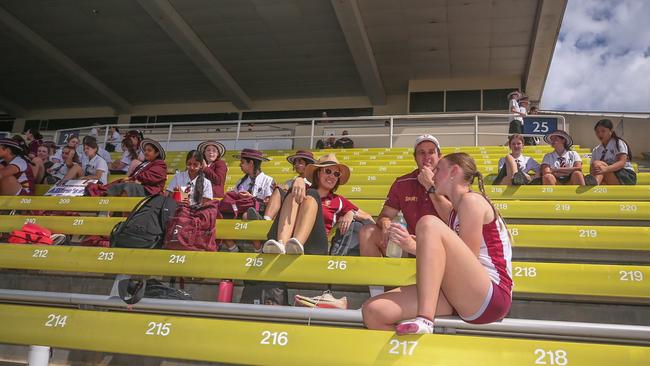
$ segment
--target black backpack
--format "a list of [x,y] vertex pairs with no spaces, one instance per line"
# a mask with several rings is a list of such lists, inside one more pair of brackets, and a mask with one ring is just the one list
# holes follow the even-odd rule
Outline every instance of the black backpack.
[[116,224],[111,233],[110,238],[110,247],[135,248],[161,248],[164,240],[167,223],[176,210],[177,204],[175,200],[170,197],[159,195],[155,195],[144,198],[129,215],[126,221]]
[[119,297],[126,303],[131,305],[137,303],[143,298],[167,299],[176,300],[192,300],[192,296],[188,293],[181,289],[177,289],[166,285],[155,279],[138,280],[132,279],[125,279],[118,282],[118,289]]

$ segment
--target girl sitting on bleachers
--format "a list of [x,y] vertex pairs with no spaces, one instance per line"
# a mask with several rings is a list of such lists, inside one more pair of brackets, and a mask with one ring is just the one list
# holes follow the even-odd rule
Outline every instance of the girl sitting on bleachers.
[[[493,184],[512,185],[523,185],[530,184],[533,179],[539,176],[540,166],[533,158],[523,155],[524,137],[518,134],[509,135],[508,143],[511,153],[500,159],[498,163],[498,174]],[[535,174],[530,175],[531,170]]]
[[37,153],[38,147],[42,145],[43,141],[43,137],[39,130],[35,128],[31,128],[25,131],[25,140],[28,150],[28,157],[31,158],[35,157]]
[[186,170],[175,174],[167,188],[167,192],[171,193],[177,190],[181,192],[190,205],[200,204],[211,201],[213,198],[212,186],[209,180],[205,178],[202,168],[205,162],[203,155],[198,150],[191,150],[186,157]]
[[80,160],[75,148],[68,146],[64,146],[62,149],[62,155],[63,163],[56,163],[48,169],[45,183],[50,184],[54,184],[61,180],[77,179],[83,176],[83,172]]
[[144,161],[140,164],[125,178],[117,180],[108,185],[96,185],[90,186],[88,190],[90,195],[95,196],[103,195],[114,196],[143,197],[163,193],[167,176],[167,166],[165,162],[166,153],[162,147],[157,141],[149,139],[144,139],[141,143],[140,147],[144,152]]
[[215,141],[209,140],[203,142],[198,145],[197,150],[204,156],[205,161],[202,167],[203,174],[204,174],[211,184],[213,198],[223,198],[225,194],[224,189],[228,169],[226,163],[222,159],[224,156],[226,150],[224,145]]
[[276,186],[270,198],[264,217],[265,220],[274,220],[282,205],[282,203],[288,192],[290,192],[294,182],[297,179],[301,179],[304,181],[306,188],[309,188],[311,184],[305,177],[306,168],[309,164],[313,164],[315,160],[312,152],[308,151],[300,150],[293,155],[287,157],[287,161],[291,164],[294,170],[297,174],[297,177],[287,180],[283,186]]
[[602,143],[593,149],[590,171],[591,175],[586,177],[587,185],[598,185],[602,184],[611,185],[635,185],[637,181],[637,176],[631,163],[632,154],[628,145],[624,140],[617,136],[612,121],[608,119],[602,119],[597,122],[594,128],[597,137]]
[[[472,158],[467,153],[452,153],[441,159],[434,172],[430,170],[422,170],[418,179],[429,191],[449,198],[452,205],[450,211],[439,213],[447,222],[433,215],[423,216],[416,225],[416,285],[401,287],[367,300],[362,309],[364,323],[369,329],[384,330],[396,330],[398,334],[421,334],[434,332],[434,317],[457,314],[466,322],[476,324],[492,323],[503,319],[509,311],[512,300],[512,243],[505,223],[485,194],[483,179]],[[471,191],[471,184],[477,178],[480,193]]]
[[582,169],[582,163],[580,155],[576,152],[570,149],[573,144],[573,140],[569,134],[562,130],[558,130],[548,134],[543,139],[554,148],[554,151],[545,155],[541,167],[542,181],[544,185],[568,184],[573,185],[585,185],[585,178]]
[[0,141],[0,195],[14,196],[15,195],[32,195],[34,191],[34,179],[30,160],[27,154],[27,150],[25,146],[12,139],[2,138]]
[[143,133],[138,130],[129,130],[125,136],[125,139],[130,139],[133,145],[137,150],[137,158],[132,160],[130,165],[128,169],[129,174],[138,166],[145,161],[144,153],[142,149],[140,148],[142,140],[144,139]]
[[127,174],[132,161],[138,159],[138,147],[133,145],[133,140],[129,138],[126,138],[121,141],[122,153],[120,160],[116,160],[109,165],[109,169],[111,174]]
[[108,181],[108,165],[104,158],[98,154],[99,148],[96,141],[93,139],[85,139],[84,146],[84,152],[85,156],[83,169],[84,173],[82,179],[91,180],[97,180],[99,184],[106,184]]
[[[328,253],[328,236],[330,231],[338,221],[340,233],[345,234],[354,220],[360,220],[373,219],[370,215],[360,210],[345,197],[335,194],[336,188],[348,182],[350,175],[350,170],[346,165],[340,164],[334,154],[328,154],[321,157],[317,162],[306,167],[305,178],[313,184],[307,191],[305,197],[300,204],[296,202],[295,192],[291,192],[286,195],[278,216],[274,221],[267,235],[269,240],[264,244],[262,249],[264,253],[288,254],[318,254],[323,255]],[[297,180],[294,184],[300,184]]]
[[[79,156],[83,154],[83,148],[79,146],[80,141],[79,137],[73,135],[73,136],[69,137],[66,146],[69,147],[73,148],[77,152],[77,156]],[[61,148],[56,151],[56,153],[51,157],[51,161],[55,163],[61,163],[65,160],[62,158],[63,148]]]

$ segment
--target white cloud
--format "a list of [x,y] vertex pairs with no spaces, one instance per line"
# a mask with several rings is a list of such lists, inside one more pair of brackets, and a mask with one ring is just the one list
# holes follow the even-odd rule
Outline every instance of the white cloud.
[[542,108],[560,110],[639,112],[650,112],[650,26],[648,22],[650,15],[650,1],[642,0],[569,0],[542,99]]

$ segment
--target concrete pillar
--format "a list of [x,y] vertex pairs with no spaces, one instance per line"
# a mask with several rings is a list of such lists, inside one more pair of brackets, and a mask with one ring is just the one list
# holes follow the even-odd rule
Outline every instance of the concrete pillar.
[[129,114],[119,114],[118,117],[117,123],[120,124],[128,124],[130,123],[131,115]]

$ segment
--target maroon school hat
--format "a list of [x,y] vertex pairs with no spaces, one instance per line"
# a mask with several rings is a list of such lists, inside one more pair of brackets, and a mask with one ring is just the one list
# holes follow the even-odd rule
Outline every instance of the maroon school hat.
[[297,159],[298,158],[306,160],[308,164],[312,164],[316,161],[314,157],[312,152],[304,150],[297,150],[295,154],[287,157],[287,161],[291,164],[293,165],[296,158]]
[[262,161],[269,161],[269,159],[264,157],[261,151],[257,151],[259,150],[244,148],[239,155],[234,155],[234,159],[239,159],[243,158]]

